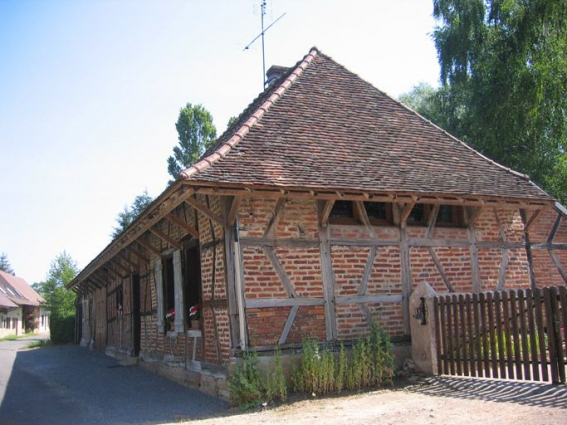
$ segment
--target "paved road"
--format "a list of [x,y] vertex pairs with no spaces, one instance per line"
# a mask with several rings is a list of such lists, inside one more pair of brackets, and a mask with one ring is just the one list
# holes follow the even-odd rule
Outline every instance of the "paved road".
[[79,346],[71,345],[31,350],[22,349],[34,338],[11,342],[0,342],[0,425],[103,424],[154,424],[226,415],[227,404],[219,399],[211,397],[190,388],[183,386],[140,368],[132,366],[122,366],[114,359]]

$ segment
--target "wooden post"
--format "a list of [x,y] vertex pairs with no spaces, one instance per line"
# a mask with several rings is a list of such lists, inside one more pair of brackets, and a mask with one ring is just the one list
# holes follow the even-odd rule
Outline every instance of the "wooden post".
[[[407,224],[406,220],[412,210],[407,206],[400,212],[400,246],[401,266],[402,288],[402,293],[403,297],[402,304],[402,308],[404,332],[405,335],[410,335],[409,305],[409,298],[411,291],[411,274],[410,251],[408,239]],[[413,203],[408,205],[413,207]]]
[[[323,287],[323,293],[325,302],[324,306],[325,314],[326,340],[335,340],[338,336],[336,320],[334,293],[334,276],[332,268],[331,246],[330,243],[329,227],[324,227],[320,219],[319,222],[320,258],[321,263]],[[321,210],[325,207],[319,201],[319,212],[318,216],[322,218]]]
[[467,229],[468,237],[470,245],[471,265],[472,269],[472,276],[473,292],[479,293],[481,288],[480,275],[478,253],[478,249],[477,245],[476,234],[473,221],[465,207],[465,217],[467,224]]
[[235,261],[236,257],[235,250],[235,233],[236,231],[235,224],[240,198],[233,199],[231,204],[230,199],[224,196],[225,203],[224,207],[225,215],[224,235],[225,245],[225,255],[226,265],[225,272],[228,298],[229,314],[229,320],[231,337],[230,348],[234,349],[239,346],[240,337],[239,328],[239,314],[237,301],[236,280],[236,270]]

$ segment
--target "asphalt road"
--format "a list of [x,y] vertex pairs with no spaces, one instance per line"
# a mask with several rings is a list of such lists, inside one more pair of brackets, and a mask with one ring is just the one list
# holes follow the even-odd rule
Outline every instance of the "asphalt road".
[[0,342],[0,425],[101,424],[154,424],[223,416],[227,413],[228,404],[220,400],[174,382],[135,366],[123,366],[116,360],[102,354],[74,345],[28,350],[24,347],[35,337],[25,340]]

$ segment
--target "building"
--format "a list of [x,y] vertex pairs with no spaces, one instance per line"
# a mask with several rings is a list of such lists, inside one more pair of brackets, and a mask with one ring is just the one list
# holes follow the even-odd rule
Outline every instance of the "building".
[[0,337],[4,337],[10,335],[21,335],[32,332],[39,333],[49,332],[49,310],[44,299],[23,279],[0,270]]
[[[84,268],[69,286],[78,293],[82,343],[114,355],[137,356],[141,365],[198,386],[204,391],[226,397],[226,366],[245,349],[268,355],[278,346],[287,353],[300,346],[306,336],[331,345],[350,341],[368,331],[370,323],[379,323],[394,339],[398,358],[411,357],[409,296],[415,285],[425,281],[441,292],[471,292],[565,282],[562,267],[566,234],[561,207],[526,176],[495,163],[356,76],[315,48],[292,68],[273,67],[270,77],[274,81],[238,118],[200,160],[184,172],[127,229]],[[201,320],[191,320],[190,307],[198,307]]]

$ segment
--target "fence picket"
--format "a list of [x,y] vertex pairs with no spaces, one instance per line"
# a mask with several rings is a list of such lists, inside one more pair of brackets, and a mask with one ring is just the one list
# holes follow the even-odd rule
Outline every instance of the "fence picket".
[[500,378],[504,379],[506,375],[505,363],[504,344],[503,340],[502,305],[502,300],[501,302],[500,292],[494,292],[494,303],[496,322],[496,327],[498,347],[499,373]]
[[510,323],[511,321],[510,308],[509,297],[507,292],[502,292],[503,313],[505,340],[506,359],[507,369],[507,379],[514,379],[513,361],[512,348],[512,340]]
[[461,350],[460,350],[462,357],[462,367],[464,376],[469,376],[468,360],[467,338],[465,316],[464,311],[465,307],[464,302],[464,297],[461,293],[458,297],[459,311],[459,321],[461,330],[460,335],[461,333]]
[[530,370],[528,348],[528,339],[526,327],[526,313],[524,291],[520,289],[518,292],[519,316],[520,322],[521,354],[521,359],[523,366],[523,373],[524,379],[529,380],[530,378]]
[[554,321],[552,305],[551,293],[550,288],[545,287],[547,288],[543,288],[543,295],[545,307],[545,312],[547,336],[549,352],[550,368],[551,373],[552,383],[559,383],[559,379],[557,365],[557,358],[556,351]]
[[481,348],[480,329],[480,321],[479,312],[480,304],[478,296],[475,292],[472,296],[472,305],[474,318],[475,346],[476,357],[477,365],[477,376],[482,377],[483,375]]
[[555,342],[555,346],[557,362],[557,367],[559,374],[558,378],[558,382],[565,382],[565,366],[564,353],[562,343],[560,324],[560,313],[558,299],[558,292],[556,287],[551,287],[550,289],[552,317],[553,323],[547,327],[553,327],[553,330]]
[[466,317],[468,337],[468,351],[470,367],[470,372],[471,376],[476,377],[476,367],[474,350],[475,344],[474,346],[475,335],[473,332],[473,319],[471,309],[471,298],[470,294],[465,294],[466,313]]
[[480,312],[480,316],[481,332],[480,336],[482,341],[483,356],[484,370],[484,377],[490,377],[489,349],[488,348],[488,327],[486,319],[487,315],[486,306],[486,297],[484,293],[479,293]]
[[532,380],[539,381],[540,377],[538,361],[537,342],[537,330],[535,326],[534,315],[534,308],[535,308],[533,300],[534,295],[531,289],[527,289],[526,292],[527,309],[528,317],[528,329],[530,340],[531,355],[530,360],[532,368],[531,377],[532,375]]
[[434,297],[433,302],[435,331],[436,343],[437,365],[437,373],[442,374],[442,368],[441,334],[439,315],[440,310],[438,297]]
[[520,353],[521,348],[520,347],[519,331],[518,320],[518,305],[516,301],[516,295],[515,291],[510,291],[510,309],[512,320],[513,344],[513,354],[515,366],[515,378],[520,380],[523,378],[522,373],[522,369]]
[[486,307],[488,311],[488,318],[489,328],[488,328],[490,340],[490,350],[489,354],[491,362],[491,373],[493,378],[498,378],[498,369],[496,351],[496,345],[494,315],[494,309],[493,296],[492,292],[488,292],[486,298]]
[[445,301],[445,297],[441,296],[439,300],[440,302],[440,312],[441,329],[442,339],[443,361],[443,374],[449,374],[448,362],[447,343],[447,333],[449,332],[449,328],[446,324],[446,317],[445,312],[446,306]]
[[453,327],[454,333],[454,351],[456,366],[456,371],[457,375],[463,375],[462,366],[462,359],[460,345],[461,340],[460,335],[459,317],[458,312],[458,299],[456,295],[453,295],[451,300],[452,304],[453,321],[454,325]]
[[541,373],[543,381],[548,381],[549,377],[548,368],[547,355],[547,351],[545,341],[545,330],[543,318],[543,302],[542,295],[541,291],[536,287],[533,292],[534,292],[534,299],[536,319],[537,330],[539,343],[540,361]]

